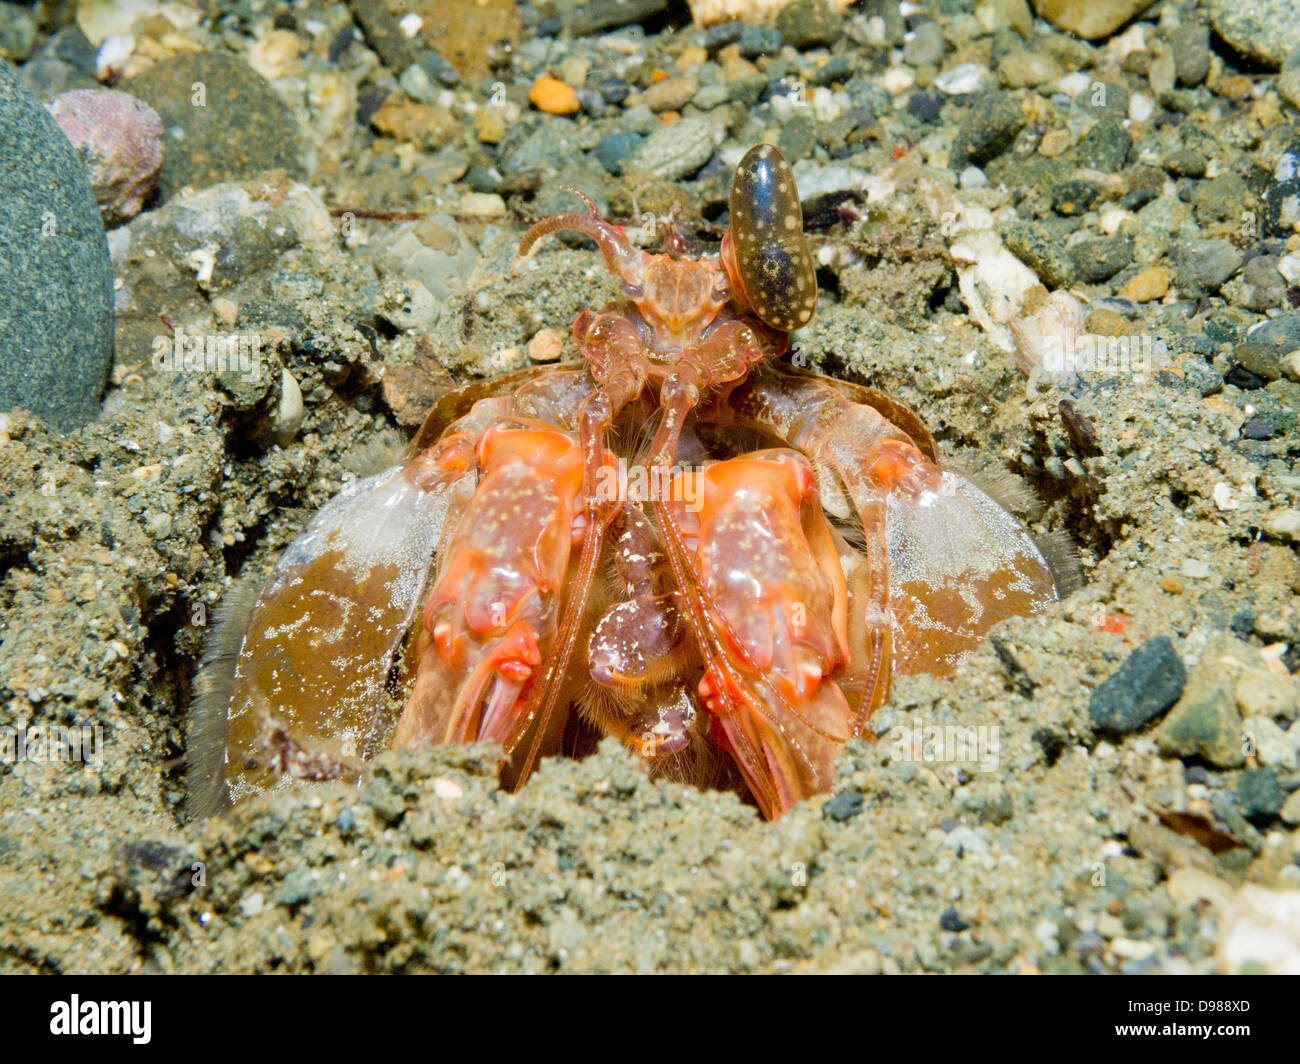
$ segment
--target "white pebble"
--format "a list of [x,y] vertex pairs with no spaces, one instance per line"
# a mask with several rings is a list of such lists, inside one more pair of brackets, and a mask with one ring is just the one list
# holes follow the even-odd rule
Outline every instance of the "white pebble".
[[135,41],[131,35],[114,35],[104,38],[96,55],[95,68],[97,81],[105,82],[121,73],[135,49]]
[[1130,97],[1129,106],[1129,118],[1136,122],[1145,122],[1149,120],[1154,112],[1154,101],[1144,93],[1136,92]]
[[1204,579],[1210,576],[1211,570],[1209,563],[1201,560],[1191,559],[1186,559],[1181,568],[1182,574],[1191,579]]
[[989,181],[983,170],[975,166],[969,166],[962,171],[959,178],[961,187],[965,189],[972,189],[985,187]]
[[272,427],[275,437],[283,446],[295,437],[301,425],[304,409],[302,393],[297,381],[288,369],[282,369],[282,381],[281,398],[275,421]]
[[1093,79],[1086,73],[1080,71],[1065,75],[1056,81],[1056,87],[1072,99],[1090,88]]
[[935,78],[934,86],[948,95],[960,95],[975,92],[982,88],[985,80],[985,70],[977,63],[969,62],[958,65]]
[[443,800],[457,800],[463,797],[464,791],[458,784],[451,780],[443,777],[438,777],[433,780],[433,790],[436,797]]
[[915,83],[915,76],[909,69],[902,67],[893,67],[882,76],[879,83],[881,87],[892,96],[896,96],[910,88]]
[[1119,208],[1109,208],[1102,211],[1099,219],[1101,231],[1107,235],[1113,235],[1118,232],[1124,222],[1131,219],[1136,221],[1136,216],[1130,212]]
[[1222,511],[1238,509],[1239,503],[1234,497],[1231,486],[1225,482],[1217,482],[1212,489],[1212,495],[1217,508]]

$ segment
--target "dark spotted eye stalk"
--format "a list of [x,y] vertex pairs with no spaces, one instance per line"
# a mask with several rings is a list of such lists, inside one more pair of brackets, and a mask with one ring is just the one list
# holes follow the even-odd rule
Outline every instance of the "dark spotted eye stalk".
[[736,295],[751,307],[758,318],[771,327],[788,333],[801,327],[812,319],[816,306],[816,278],[804,234],[800,202],[792,170],[780,152],[771,145],[759,145],[751,149],[740,162],[733,179],[730,197],[730,228],[723,241],[721,259]]

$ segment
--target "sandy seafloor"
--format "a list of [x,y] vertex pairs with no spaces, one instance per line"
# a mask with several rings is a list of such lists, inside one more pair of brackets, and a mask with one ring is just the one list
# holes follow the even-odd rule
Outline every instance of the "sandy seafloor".
[[[806,802],[771,824],[735,795],[649,781],[634,759],[610,742],[586,761],[548,760],[518,794],[498,789],[491,751],[474,747],[380,756],[362,785],[300,786],[201,824],[185,824],[185,728],[204,639],[235,578],[257,582],[318,506],[410,431],[422,391],[519,363],[539,328],[568,329],[578,309],[616,294],[595,253],[548,240],[531,264],[516,262],[513,244],[563,167],[503,189],[504,217],[461,212],[465,155],[497,149],[486,142],[421,145],[404,173],[394,143],[353,122],[337,135],[294,112],[321,157],[303,189],[282,173],[156,203],[110,241],[120,283],[117,363],[100,419],[65,437],[20,412],[7,416],[1,445],[0,723],[100,724],[106,737],[102,767],[21,763],[0,768],[0,971],[15,972],[958,972],[1182,972],[1295,970],[1300,949],[1300,701],[1289,648],[1300,640],[1296,384],[1285,377],[1252,391],[1231,383],[1237,347],[1266,311],[1244,309],[1232,289],[1136,304],[1122,324],[1166,363],[1139,374],[1098,372],[1029,389],[1016,359],[976,323],[956,287],[952,251],[916,191],[966,119],[961,103],[945,108],[929,148],[899,153],[905,102],[840,161],[895,182],[881,203],[813,235],[828,252],[819,317],[798,338],[811,367],[885,389],[919,410],[954,465],[997,479],[1014,478],[1028,528],[1073,539],[1084,583],[1044,616],[1009,622],[952,680],[902,678],[875,724],[888,738],[847,748],[831,795]],[[1242,100],[1206,89],[1183,116],[1220,170],[1275,169],[1297,115],[1252,67],[1263,90]],[[1102,732],[1088,713],[1093,691],[1138,648],[1166,636],[1188,672],[1180,705],[1145,725]],[[160,310],[192,330],[257,328],[279,340],[260,381],[155,371],[148,360]],[[997,753],[983,765],[898,755],[891,728],[997,727]],[[693,198],[721,201],[725,166],[697,180],[604,175],[610,212]],[[195,283],[183,211],[207,211],[224,223],[227,249],[208,291]],[[413,302],[397,233],[457,263],[448,292]],[[526,122],[577,138],[589,174],[592,119],[538,115],[525,98],[536,69],[521,58],[506,80]],[[1161,193],[1184,238],[1226,236],[1247,252],[1259,240],[1192,208],[1169,171]],[[1071,284],[1086,300],[1113,297],[1142,267],[1170,262],[1147,217],[1135,215],[1136,262],[1112,281]],[[437,225],[360,218],[362,242],[342,240],[321,204],[438,211]],[[1037,185],[1013,197],[991,165],[989,183],[955,192],[965,205],[1051,214]],[[733,103],[720,145],[744,145],[780,122]],[[1148,76],[1111,62],[1104,39],[1090,47],[1087,67],[1138,92]],[[1049,130],[1086,127],[1043,110],[1049,89],[1011,94]],[[284,427],[282,363],[305,396],[302,425]],[[845,37],[830,52],[872,57],[876,73],[907,63]],[[1146,23],[1155,42],[1172,16],[1198,17],[1196,4],[1158,5]],[[1129,129],[1158,161],[1168,130],[1149,121]],[[237,235],[235,221],[256,214],[290,233]],[[673,56],[689,45],[689,26],[645,45]],[[1278,431],[1261,441],[1241,430],[1263,408]],[[1230,381],[1202,392],[1188,358]],[[235,27],[250,40],[268,30],[256,11]],[[970,11],[949,3],[935,9],[945,27]],[[1295,234],[1272,238],[1277,255],[1300,250]],[[1039,21],[1033,41],[1065,36]]]

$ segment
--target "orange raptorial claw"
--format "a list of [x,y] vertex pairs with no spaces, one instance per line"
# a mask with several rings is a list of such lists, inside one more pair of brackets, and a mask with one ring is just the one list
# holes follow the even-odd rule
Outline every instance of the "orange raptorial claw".
[[479,484],[443,554],[416,645],[416,677],[392,743],[397,748],[440,742],[499,741],[509,746],[517,730],[519,710],[555,635],[559,603],[569,567],[574,525],[582,515],[583,467],[581,449],[571,434],[515,419],[515,424],[496,424],[483,431],[474,446],[479,472]]
[[678,505],[679,518],[665,540],[684,550],[683,526],[692,530],[691,573],[700,586],[685,588],[692,623],[710,664],[697,689],[704,708],[712,715],[710,730],[715,742],[731,754],[766,814],[775,817],[801,799],[828,789],[832,763],[849,733],[849,707],[838,685],[826,675],[846,663],[844,578],[817,495],[815,476],[806,460],[790,451],[770,451],[707,465],[694,482],[701,492],[681,495],[699,500],[697,514]]
[[[465,694],[459,705],[461,710],[450,723],[448,741],[464,743],[477,741],[504,742],[514,724],[510,711],[541,661],[541,655],[533,629],[524,621],[516,621],[482,659],[465,685]],[[487,686],[495,680],[494,672],[498,678],[494,687]]]

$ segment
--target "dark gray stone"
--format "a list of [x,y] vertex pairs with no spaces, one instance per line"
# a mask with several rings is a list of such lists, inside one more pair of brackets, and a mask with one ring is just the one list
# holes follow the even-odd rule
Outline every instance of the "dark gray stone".
[[1242,815],[1248,820],[1256,822],[1269,819],[1279,811],[1286,798],[1286,793],[1280,785],[1273,771],[1266,768],[1244,769],[1238,779],[1235,791],[1236,803]]
[[842,16],[825,0],[794,0],[777,14],[775,25],[785,43],[799,50],[833,44],[843,33]]
[[1132,263],[1133,255],[1133,246],[1131,237],[1106,236],[1085,240],[1071,247],[1070,252],[1077,276],[1087,283],[1099,283],[1108,279]]
[[1118,117],[1106,116],[1093,125],[1083,137],[1076,150],[1076,159],[1079,165],[1089,169],[1110,173],[1118,172],[1126,164],[1132,145],[1131,137]]
[[1200,357],[1192,357],[1179,364],[1179,368],[1183,371],[1183,379],[1203,396],[1214,394],[1222,390],[1224,383],[1224,378],[1215,368]]
[[1097,187],[1090,182],[1077,180],[1072,180],[1059,183],[1051,188],[1051,201],[1053,209],[1059,214],[1065,217],[1073,217],[1086,213],[1095,201],[1099,193]]
[[1054,289],[1066,287],[1074,278],[1074,267],[1071,258],[1063,249],[1059,243],[1048,239],[1027,223],[1019,223],[1005,233],[1005,242],[1009,250],[1034,271],[1047,286]]
[[846,791],[835,795],[823,806],[823,814],[826,818],[839,822],[850,820],[861,812],[864,806],[864,800],[862,794],[852,791]]
[[1174,245],[1168,254],[1175,265],[1177,285],[1180,291],[1188,296],[1197,297],[1215,293],[1228,280],[1241,264],[1242,254],[1227,240],[1217,239],[1197,239]]
[[742,57],[753,59],[763,55],[774,55],[780,50],[782,42],[781,33],[775,27],[746,25],[739,38],[739,50]]
[[53,118],[19,83],[13,67],[0,60],[0,335],[5,339],[0,354],[0,410],[26,408],[66,432],[95,418],[113,355],[113,276],[103,227],[84,167]]
[[624,164],[635,152],[644,139],[638,134],[623,130],[617,130],[603,136],[596,146],[595,153],[598,160],[604,168],[612,174],[620,174]]
[[1250,342],[1267,345],[1276,349],[1280,355],[1300,348],[1300,311],[1288,311],[1270,319],[1251,332],[1248,338]]
[[1186,669],[1169,636],[1159,636],[1149,640],[1131,654],[1119,669],[1094,690],[1090,700],[1089,715],[1094,728],[1101,732],[1120,735],[1136,731],[1171,708],[1181,696],[1186,680]]
[[1025,124],[1024,112],[1014,96],[1000,92],[985,94],[972,101],[970,112],[958,132],[952,152],[953,166],[958,169],[970,164],[981,166],[1000,155],[1010,147]]
[[585,35],[644,21],[663,14],[668,8],[668,0],[595,0],[580,4],[568,17],[566,26],[574,35]]
[[1186,85],[1199,85],[1208,74],[1211,63],[1208,28],[1203,24],[1190,22],[1174,28],[1169,35],[1169,42],[1174,59],[1177,78],[1180,83]]
[[[279,167],[295,178],[304,175],[297,144],[297,127],[291,113],[266,80],[240,60],[222,54],[201,53],[164,60],[122,83],[121,88],[152,106],[162,122],[164,158],[157,184],[163,199],[170,198],[187,185],[199,190],[226,181],[240,181]],[[196,84],[202,85],[202,106],[196,105]]]

